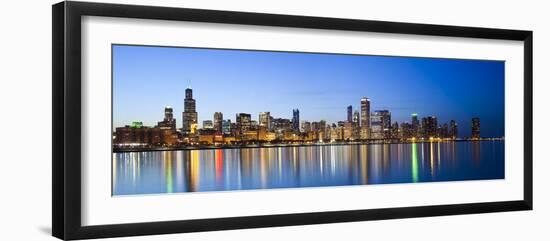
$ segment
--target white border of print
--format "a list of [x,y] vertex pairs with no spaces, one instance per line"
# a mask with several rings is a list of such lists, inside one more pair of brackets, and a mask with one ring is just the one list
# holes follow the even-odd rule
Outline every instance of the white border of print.
[[[82,22],[82,87],[82,226],[95,225],[259,215],[399,207],[518,200],[523,199],[523,46],[522,41],[493,40],[358,32],[224,24],[200,23],[175,21],[96,17],[83,17]],[[249,191],[189,193],[111,197],[111,111],[111,54],[111,43],[174,46],[337,53],[501,60],[505,61],[505,180],[442,182],[411,184],[373,185],[315,188],[277,189]]]

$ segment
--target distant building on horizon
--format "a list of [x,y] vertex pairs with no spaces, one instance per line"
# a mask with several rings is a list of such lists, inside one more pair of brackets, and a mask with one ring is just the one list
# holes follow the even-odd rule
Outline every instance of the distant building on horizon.
[[127,125],[123,127],[117,127],[115,130],[115,138],[113,141],[113,145],[120,147],[128,146],[133,147],[163,146],[173,146],[177,144],[178,140],[178,136],[175,130],[170,128],[151,127],[143,126],[141,122],[135,122],[131,125]]
[[273,118],[271,123],[272,127],[272,129],[276,132],[281,133],[286,131],[290,131],[292,128],[292,122],[290,119],[278,118]]
[[359,111],[355,110],[353,114],[352,121],[356,127],[359,127],[360,125],[360,115]]
[[419,137],[420,133],[420,123],[418,118],[418,114],[416,113],[412,113],[411,116],[411,127],[412,137]]
[[293,131],[298,132],[300,131],[300,124],[299,109],[293,109],[292,127]]
[[395,122],[391,125],[391,131],[390,129],[391,137],[392,139],[396,139],[400,137],[399,126],[399,125],[397,121]]
[[271,119],[270,112],[260,112],[259,115],[259,126],[261,127],[265,127],[267,130],[271,130],[272,126],[271,125]]
[[159,128],[164,129],[170,129],[175,131],[176,129],[176,120],[177,119],[173,118],[173,108],[170,106],[166,106],[164,109],[164,117],[163,121],[158,122],[157,125]]
[[391,137],[391,113],[387,110],[377,110],[372,113],[370,117],[371,138],[376,139],[392,138]]
[[444,123],[444,124],[440,126],[438,131],[439,133],[439,137],[442,138],[448,138],[449,136],[449,128],[447,123]]
[[311,123],[307,121],[303,121],[305,122],[302,122],[301,127],[302,132],[308,133],[306,132],[311,132]]
[[193,98],[192,88],[187,88],[185,91],[184,107],[184,111],[182,114],[182,133],[185,134],[189,134],[193,132],[194,132],[193,128],[196,128],[198,121],[198,115],[196,111],[196,102]]
[[475,117],[473,118],[472,119],[471,136],[471,137],[475,139],[479,139],[480,137],[480,119],[481,118]]
[[216,132],[220,133],[222,132],[222,128],[223,116],[222,112],[215,112],[213,117],[214,119],[213,123],[213,127],[216,131]]
[[456,120],[451,120],[450,123],[450,138],[455,139],[458,137],[458,127],[456,122],[454,121]]
[[[343,124],[343,139],[346,140],[353,140],[353,123],[348,121],[345,121]],[[340,122],[339,123],[340,125]]]
[[251,124],[252,120],[251,119],[251,115],[246,113],[239,113],[237,114],[236,115],[236,122],[238,131],[242,134],[251,129]]
[[361,139],[360,119],[360,115],[359,111],[355,110],[353,114],[352,122],[353,130],[353,135],[354,139]]
[[232,133],[232,127],[231,129],[232,124],[230,119],[226,119],[228,120],[222,120],[222,133],[225,135],[231,135]]
[[204,120],[203,123],[203,129],[214,129],[214,125],[212,120]]
[[370,137],[371,126],[370,119],[370,99],[369,99],[365,97],[361,98],[360,106],[361,112],[361,127],[360,125],[361,131],[360,129],[361,134],[360,135],[361,139],[369,139]]
[[259,126],[258,121],[254,120],[251,120],[250,123],[250,130],[257,130]]
[[415,137],[412,126],[412,124],[405,122],[400,124],[399,137],[404,139],[411,138]]
[[434,138],[438,136],[438,126],[437,117],[433,116],[430,116],[422,118],[422,137],[427,138]]
[[352,121],[353,117],[353,110],[351,105],[350,104],[347,108],[347,120],[348,122],[352,122],[353,120]]

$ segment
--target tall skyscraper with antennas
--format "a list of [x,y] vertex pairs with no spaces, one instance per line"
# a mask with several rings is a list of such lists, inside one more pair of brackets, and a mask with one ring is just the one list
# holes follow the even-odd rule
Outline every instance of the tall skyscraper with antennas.
[[198,121],[198,115],[196,111],[196,102],[194,98],[193,100],[193,92],[192,90],[189,86],[185,91],[184,107],[184,111],[182,114],[182,133],[187,135],[193,133],[193,129],[196,128]]

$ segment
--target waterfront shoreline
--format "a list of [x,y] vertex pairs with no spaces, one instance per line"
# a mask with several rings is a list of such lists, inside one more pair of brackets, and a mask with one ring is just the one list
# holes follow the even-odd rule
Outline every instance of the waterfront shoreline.
[[202,150],[234,149],[266,148],[291,147],[326,146],[358,145],[368,145],[391,144],[402,144],[425,143],[435,143],[442,142],[446,143],[451,142],[471,142],[494,141],[504,141],[504,138],[482,138],[480,139],[467,139],[445,140],[428,140],[406,141],[397,141],[387,142],[373,141],[351,142],[345,142],[307,143],[291,144],[293,143],[277,144],[261,144],[239,145],[219,145],[187,146],[165,147],[128,148],[112,148],[112,153],[145,152],[170,151],[179,151]]
[[218,149],[189,151],[133,152],[114,154],[112,160],[112,195],[119,196],[138,194],[182,193],[200,193],[228,191],[326,187],[364,185],[374,185],[400,183],[427,183],[445,181],[487,180],[504,178],[505,141],[501,140],[464,141],[383,145],[368,145],[333,143],[341,146],[304,146],[297,148],[291,147],[235,149],[222,150]]

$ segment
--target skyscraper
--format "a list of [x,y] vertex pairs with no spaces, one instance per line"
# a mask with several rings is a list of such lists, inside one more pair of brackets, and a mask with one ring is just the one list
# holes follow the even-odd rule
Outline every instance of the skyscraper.
[[398,122],[394,122],[391,127],[391,131],[390,129],[391,134],[391,138],[396,139],[394,138],[399,138],[400,136],[399,130],[399,126]]
[[203,123],[203,128],[206,129],[214,129],[214,125],[212,120],[204,120]]
[[307,121],[303,121],[301,125],[302,125],[302,131],[306,133],[311,131],[311,123]]
[[251,124],[251,115],[246,113],[240,113],[236,115],[236,122],[238,131],[242,134],[243,133],[249,130],[250,130]]
[[383,128],[384,138],[391,138],[391,130],[392,126],[391,119],[391,112],[390,112],[386,110],[384,111],[383,112]]
[[231,124],[232,124],[230,119],[226,119],[228,120],[223,120],[222,123],[222,133],[225,135],[231,135],[232,130],[231,128]]
[[360,119],[360,116],[359,111],[355,110],[353,114],[352,122],[353,124],[353,133],[354,139],[361,139]]
[[353,126],[352,122],[346,121],[343,126],[344,136],[343,135],[344,140],[353,140]]
[[176,130],[176,120],[177,119],[173,118],[173,108],[169,106],[166,106],[164,110],[164,117],[163,121],[159,122],[158,123],[158,127],[162,129],[169,129]]
[[444,123],[444,124],[440,126],[439,135],[440,138],[448,138],[449,136],[448,124],[446,123]]
[[352,107],[351,105],[347,107],[347,120],[348,122],[352,122],[353,116],[352,117],[353,113],[352,115],[353,112]]
[[413,132],[412,124],[407,123],[405,122],[406,123],[401,123],[400,129],[400,133],[399,137],[402,138],[410,138],[414,137]]
[[353,114],[352,122],[353,122],[356,127],[359,127],[360,125],[360,116],[359,111],[356,110]]
[[450,136],[452,139],[456,139],[458,136],[458,128],[456,123],[455,120],[451,120],[450,123]]
[[196,126],[198,121],[198,115],[196,111],[196,104],[195,99],[193,99],[192,89],[188,87],[185,91],[184,107],[184,111],[182,114],[182,131],[184,134],[188,134],[192,132],[192,127]]
[[370,120],[370,99],[363,97],[361,100],[361,139],[366,139],[370,138],[370,127],[371,129]]
[[320,120],[319,123],[319,131],[324,132],[326,131],[326,121],[324,120]]
[[420,124],[418,119],[418,115],[417,113],[413,113],[411,116],[412,133],[412,137],[419,137],[420,131]]
[[371,137],[375,139],[379,139],[390,138],[391,136],[391,113],[387,110],[377,110],[372,113],[370,124],[371,124]]
[[300,125],[299,110],[297,109],[293,109],[292,127],[293,131],[298,132],[300,131]]
[[263,126],[264,127],[268,130],[271,130],[271,119],[270,112],[260,112],[259,115],[259,126]]
[[437,132],[438,126],[437,121],[437,117],[433,116],[430,116],[422,118],[422,129],[423,133],[422,135],[424,138],[437,137],[438,133]]
[[479,139],[480,137],[480,119],[477,117],[476,117],[472,118],[471,136],[472,138]]
[[214,127],[215,130],[220,133],[222,132],[222,128],[223,114],[220,112],[215,112],[214,115],[214,119],[213,123]]
[[173,119],[173,108],[170,106],[166,106],[165,109],[165,115],[164,120],[172,121]]

